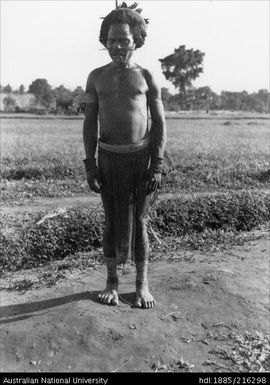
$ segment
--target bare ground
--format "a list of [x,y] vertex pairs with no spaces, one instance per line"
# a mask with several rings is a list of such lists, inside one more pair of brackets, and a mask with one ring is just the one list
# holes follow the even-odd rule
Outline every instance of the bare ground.
[[[9,273],[2,279],[1,308],[1,371],[24,372],[30,371],[61,372],[75,371],[82,372],[141,371],[166,370],[170,367],[182,371],[238,371],[239,367],[230,359],[225,359],[223,348],[228,352],[236,345],[232,333],[243,335],[247,331],[253,335],[257,332],[269,333],[269,267],[268,260],[269,240],[264,237],[243,247],[235,247],[229,252],[216,252],[210,255],[180,251],[175,256],[176,261],[151,263],[149,271],[151,289],[157,301],[157,306],[150,310],[134,309],[132,305],[134,298],[134,268],[131,264],[119,269],[121,285],[120,290],[120,305],[116,307],[99,304],[96,299],[97,293],[105,287],[105,266],[96,265],[87,269],[66,271],[56,283],[50,287],[39,278],[47,272],[53,270],[53,265],[17,273]],[[21,291],[7,290],[23,279],[38,283],[28,290]]]
[[[96,294],[104,288],[106,277],[105,266],[101,263],[75,268],[62,262],[57,262],[34,269],[5,274],[1,281],[1,371],[24,372],[114,372],[185,371],[204,372],[254,370],[252,355],[250,345],[246,346],[246,365],[242,359],[239,341],[244,335],[256,336],[269,334],[269,235],[262,233],[261,238],[241,246],[237,246],[228,251],[219,251],[209,254],[180,250],[175,254],[173,259],[150,263],[149,270],[150,288],[157,302],[156,308],[145,310],[133,308],[135,271],[131,264],[119,268],[120,282],[120,304],[116,307],[99,304]],[[89,195],[85,200],[73,198],[43,201],[6,209],[15,215],[19,212],[51,209],[61,204],[68,207],[90,203]],[[260,343],[258,336],[257,350],[261,352],[261,368],[270,372],[269,343]],[[242,351],[245,344],[242,339]]]

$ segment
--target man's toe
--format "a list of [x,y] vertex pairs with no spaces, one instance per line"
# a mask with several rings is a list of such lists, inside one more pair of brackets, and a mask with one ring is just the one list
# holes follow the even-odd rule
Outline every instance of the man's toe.
[[144,299],[142,299],[142,307],[144,308],[148,308],[148,302]]
[[115,297],[113,297],[111,301],[111,304],[115,306],[118,305],[118,299]]
[[141,308],[142,307],[142,303],[140,298],[136,299],[135,303],[135,307]]
[[101,294],[98,295],[98,299],[101,303],[103,300],[103,295]]

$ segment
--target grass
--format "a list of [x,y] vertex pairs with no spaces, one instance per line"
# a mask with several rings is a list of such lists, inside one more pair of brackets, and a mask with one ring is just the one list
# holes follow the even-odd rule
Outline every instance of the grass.
[[[232,243],[240,243],[250,237],[250,231],[266,224],[269,220],[270,197],[266,190],[270,188],[269,120],[252,118],[230,119],[226,116],[223,120],[214,116],[210,119],[167,119],[168,139],[167,149],[175,163],[175,170],[164,175],[162,193],[184,193],[180,196],[159,203],[152,212],[149,232],[154,250],[162,253],[185,247],[196,249],[211,249]],[[13,205],[38,197],[50,197],[79,196],[90,193],[86,181],[82,160],[84,156],[82,136],[82,120],[30,119],[3,119],[2,124],[1,142],[2,146],[2,200],[4,204]],[[1,224],[2,229],[1,242],[3,246],[0,265],[4,270],[9,270],[33,267],[52,260],[65,258],[71,254],[96,250],[101,244],[104,217],[100,206],[87,209],[69,210],[63,214],[57,214],[38,225],[45,212],[34,215],[27,214],[18,218],[4,217]]]
[[[228,190],[262,188],[269,188],[270,177],[269,166],[270,162],[269,149],[269,121],[244,119],[238,120],[223,120],[214,118],[206,120],[171,119],[167,121],[168,135],[168,142],[167,149],[171,153],[175,166],[175,170],[164,177],[163,192],[223,190]],[[2,145],[2,201],[6,204],[12,204],[37,197],[56,197],[89,194],[82,160],[84,156],[82,136],[82,120],[59,120],[3,119],[1,139]]]
[[[215,250],[246,242],[261,235],[253,230],[263,228],[269,224],[270,214],[270,194],[268,190],[270,185],[269,120],[244,119],[238,120],[216,119],[168,120],[168,149],[175,163],[175,170],[164,177],[163,192],[173,193],[187,193],[158,201],[151,212],[148,230],[151,242],[150,260],[175,261],[182,259],[190,262],[194,254],[176,252],[185,249]],[[51,287],[67,277],[66,270],[73,268],[91,269],[103,262],[102,239],[104,216],[101,205],[94,205],[88,208],[68,209],[59,208],[50,212],[42,211],[37,214],[26,213],[18,216],[3,216],[0,220],[0,268],[2,273],[42,266],[54,260],[46,269],[41,269],[35,279],[26,276],[1,289],[22,292],[44,286]],[[82,138],[82,120],[55,120],[5,119],[2,123],[2,200],[4,204],[14,205],[36,197],[57,197],[89,194],[82,162],[84,157]],[[215,346],[213,359],[203,362],[216,370],[247,372],[262,372],[269,371],[270,342],[269,335],[234,332],[229,331],[224,337],[228,343],[226,347]],[[164,364],[157,362],[151,367],[154,372],[190,372],[196,369],[193,364],[181,358]],[[215,342],[221,335],[209,332],[204,340]]]
[[[215,350],[209,351],[224,361],[222,362],[214,360],[208,360],[203,363],[205,365],[209,365],[224,369],[231,371],[244,372],[261,372],[259,373],[269,372],[270,366],[270,338],[269,334],[264,334],[260,332],[251,333],[247,331],[243,333],[230,331],[227,336],[223,334],[226,340],[231,344],[228,350],[218,345]],[[212,334],[208,339],[216,339]]]
[[198,233],[202,232],[206,229],[210,230],[239,231],[249,231],[264,222],[270,219],[270,195],[266,193],[261,193],[238,192],[234,193],[224,193],[182,198],[176,198],[161,202],[157,207],[152,219],[155,225],[162,234],[178,236],[193,233]]
[[207,121],[181,121],[173,120],[169,121],[168,132],[169,130],[168,147],[174,160],[176,167],[176,172],[167,178],[167,184],[176,191],[180,188],[187,190],[190,189],[194,190],[207,189],[237,189],[259,187],[263,186],[262,182],[269,183],[269,176],[263,180],[263,176],[269,169],[270,162],[269,149],[269,121],[261,122],[259,126],[251,126],[249,120],[231,121],[231,126],[223,125],[227,121],[213,120]]
[[[269,334],[264,334],[260,332],[251,333],[246,331],[243,333],[230,332],[226,335],[222,333],[223,337],[229,342],[231,348],[227,349],[217,345],[215,350],[209,351],[209,353],[213,354],[219,359],[208,359],[201,364],[205,366],[210,366],[217,371],[237,372],[242,373],[264,373],[269,372],[270,366],[270,339]],[[159,361],[152,365],[152,370],[155,372],[192,372],[195,366],[182,358],[180,360],[176,360],[162,365]],[[215,340],[215,336],[210,332],[207,338],[200,340],[209,345],[208,340]],[[192,341],[190,340],[185,342],[188,343]]]
[[[251,194],[245,193],[218,194],[190,199],[184,199],[176,198],[169,201],[161,200],[152,211],[149,226],[149,232],[153,242],[153,250],[161,252],[163,248],[168,252],[176,247],[192,246],[194,248],[200,248],[207,245],[212,245],[216,242],[224,240],[230,234],[237,239],[236,234],[242,231],[250,231],[269,221],[270,217],[270,194],[262,193]],[[21,217],[4,217],[1,224],[1,243],[0,266],[3,271],[35,267],[50,261],[63,259],[68,255],[96,250],[102,246],[102,235],[104,224],[104,217],[102,208],[99,203],[88,208],[64,209],[49,213],[27,214]],[[161,245],[158,243],[161,237]]]

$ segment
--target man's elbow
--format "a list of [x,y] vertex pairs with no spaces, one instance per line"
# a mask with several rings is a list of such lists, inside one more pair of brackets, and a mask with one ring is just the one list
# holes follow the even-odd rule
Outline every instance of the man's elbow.
[[95,128],[97,127],[97,118],[95,117],[90,117],[85,116],[83,124],[84,129],[91,129],[92,127]]
[[166,131],[166,122],[165,117],[161,117],[163,116],[157,118],[152,119],[153,125],[159,128],[160,130],[165,131]]

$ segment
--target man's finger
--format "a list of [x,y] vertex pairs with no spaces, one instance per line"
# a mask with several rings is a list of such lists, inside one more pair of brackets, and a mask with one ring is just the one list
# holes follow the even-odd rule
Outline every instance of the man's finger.
[[146,179],[144,187],[147,193],[148,193],[149,185],[149,181],[147,180]]
[[97,181],[100,187],[101,183],[101,179],[99,174],[98,173],[96,180],[97,178]]
[[100,192],[100,188],[99,187],[96,183],[91,180],[91,181],[88,182],[89,184],[90,189],[95,192],[98,193]]
[[101,189],[96,186],[91,186],[93,187],[90,187],[92,191],[97,192],[95,193],[100,193],[101,190],[99,190]]

